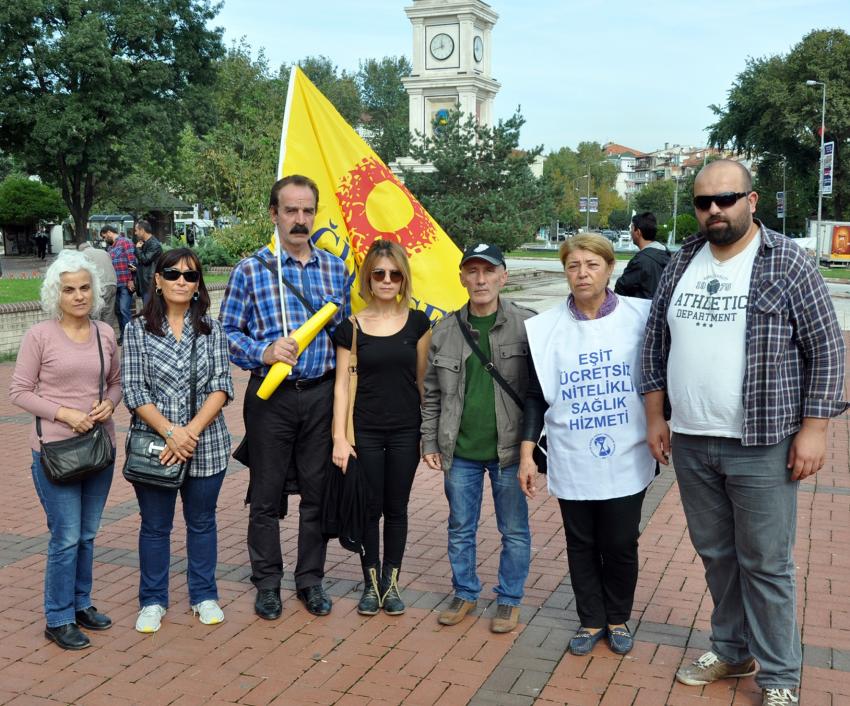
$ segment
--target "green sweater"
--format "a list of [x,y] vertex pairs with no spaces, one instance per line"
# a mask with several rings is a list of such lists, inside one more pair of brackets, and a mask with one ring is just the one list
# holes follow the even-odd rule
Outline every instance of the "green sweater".
[[[473,353],[466,359],[466,371],[464,405],[454,455],[473,461],[490,461],[498,458],[498,440],[496,423],[494,381],[492,377],[485,369],[478,357]],[[489,333],[495,323],[497,311],[490,315],[482,317],[474,316],[470,313],[468,317],[469,324],[480,333],[477,343],[486,357],[491,360]]]

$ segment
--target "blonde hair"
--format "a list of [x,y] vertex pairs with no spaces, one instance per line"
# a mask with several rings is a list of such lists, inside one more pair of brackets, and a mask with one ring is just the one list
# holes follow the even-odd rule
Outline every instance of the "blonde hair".
[[373,295],[371,289],[371,274],[377,260],[383,257],[390,258],[402,274],[403,278],[399,293],[399,302],[408,307],[412,296],[412,289],[411,272],[408,258],[403,248],[395,242],[378,239],[372,243],[360,267],[359,294],[368,305],[373,301]]
[[606,238],[600,235],[594,234],[582,234],[571,237],[565,240],[562,244],[559,251],[559,257],[563,267],[566,268],[566,260],[571,253],[577,250],[584,250],[595,254],[603,258],[609,267],[615,263],[615,257],[612,243]]

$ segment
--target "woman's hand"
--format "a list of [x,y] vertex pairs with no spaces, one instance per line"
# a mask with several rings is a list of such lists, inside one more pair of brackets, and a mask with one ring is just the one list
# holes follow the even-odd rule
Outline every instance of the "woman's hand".
[[356,452],[347,439],[338,439],[334,441],[332,456],[333,463],[339,467],[345,473],[349,457],[353,455],[356,459]]
[[187,461],[193,454],[199,440],[199,436],[190,430],[188,427],[175,425],[172,430],[171,436],[165,438],[167,449],[163,451],[160,457],[162,460],[167,451],[171,451],[178,461],[183,462]]
[[112,415],[114,411],[114,406],[111,400],[105,399],[99,403],[93,402],[91,411],[88,416],[94,421],[102,423],[107,421]]
[[89,414],[76,409],[61,407],[56,415],[56,420],[67,425],[75,432],[82,434],[87,432],[93,428],[95,421]]

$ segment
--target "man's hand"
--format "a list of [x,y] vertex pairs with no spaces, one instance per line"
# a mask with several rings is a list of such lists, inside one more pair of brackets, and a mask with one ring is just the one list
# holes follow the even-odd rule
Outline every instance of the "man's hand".
[[423,455],[423,459],[430,469],[437,471],[442,471],[441,457],[440,453],[427,453]]
[[788,455],[787,467],[791,472],[791,481],[801,480],[817,472],[825,464],[826,434],[829,419],[813,418],[808,417],[803,419],[801,429],[795,436]]
[[535,481],[538,470],[536,465],[532,459],[524,455],[520,459],[518,474],[518,479],[520,487],[524,495],[529,499],[534,499],[537,490]]
[[263,362],[267,365],[271,365],[277,362],[281,362],[293,366],[297,365],[298,349],[298,344],[292,337],[280,337],[266,348],[263,354]]
[[670,432],[668,423],[664,419],[662,414],[647,418],[647,441],[651,454],[660,464],[667,465],[670,461],[671,444],[670,439]]

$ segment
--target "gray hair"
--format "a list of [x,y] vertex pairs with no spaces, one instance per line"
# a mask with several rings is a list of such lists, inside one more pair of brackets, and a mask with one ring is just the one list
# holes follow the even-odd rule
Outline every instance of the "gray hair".
[[95,318],[104,307],[103,290],[101,280],[96,267],[90,259],[82,252],[70,250],[62,250],[52,264],[47,268],[41,290],[41,307],[51,318],[59,319],[61,315],[59,304],[60,299],[61,275],[65,273],[74,273],[84,270],[90,274],[92,287],[92,309],[90,313],[90,318]]

